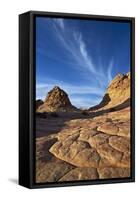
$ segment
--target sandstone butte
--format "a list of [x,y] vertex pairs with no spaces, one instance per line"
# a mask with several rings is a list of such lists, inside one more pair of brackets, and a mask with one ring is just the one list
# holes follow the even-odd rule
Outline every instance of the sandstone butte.
[[[83,180],[87,180],[117,178],[129,177],[131,173],[131,148],[130,141],[131,137],[130,130],[130,73],[123,75],[120,74],[113,79],[109,85],[103,98],[103,99],[99,105],[92,107],[88,110],[88,116],[82,115],[80,111],[76,112],[76,117],[66,119],[61,116],[55,119],[48,118],[44,119],[37,118],[36,131],[38,135],[36,139],[36,182],[40,183],[43,182]],[[64,91],[60,93],[59,88],[55,87],[48,95],[43,105],[41,105],[36,111],[57,110],[65,110],[67,111],[71,109],[76,110],[71,104],[67,95]],[[60,97],[64,97],[65,104],[60,104],[59,100],[56,99]],[[55,96],[53,100],[51,100],[51,96]],[[41,137],[38,137],[40,133]],[[59,94],[55,97],[58,92]]]
[[66,92],[61,89],[59,88],[61,87],[56,86],[50,91],[49,91],[47,96],[44,102],[41,106],[38,107],[37,111],[40,112],[46,112],[63,111],[74,111],[78,109],[76,107],[72,105]]
[[124,75],[120,74],[115,77],[111,82],[108,87],[104,96],[102,100],[99,104],[95,106],[90,108],[89,110],[94,110],[105,109],[110,108],[117,109],[118,105],[121,108],[127,106],[129,106],[130,102],[130,72]]

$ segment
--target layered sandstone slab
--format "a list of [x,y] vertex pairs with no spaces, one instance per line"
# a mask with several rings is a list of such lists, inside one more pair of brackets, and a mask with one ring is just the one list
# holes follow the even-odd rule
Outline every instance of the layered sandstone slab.
[[[129,120],[118,123],[114,119],[112,122],[108,122],[104,123],[103,121],[98,120],[96,125],[96,117],[95,120],[88,119],[87,128],[85,128],[85,120],[81,119],[81,126],[78,130],[77,128],[72,129],[73,120],[70,121],[70,127],[68,122],[68,128],[63,130],[57,134],[58,141],[52,146],[49,150],[53,155],[60,159],[72,164],[77,167],[92,167],[96,168],[106,165],[102,160],[106,160],[108,166],[115,167],[113,166],[120,167],[130,167],[130,160],[129,156],[130,150],[130,130],[128,129],[129,125]],[[124,157],[128,158],[125,161]],[[84,123],[84,128],[83,126]]]

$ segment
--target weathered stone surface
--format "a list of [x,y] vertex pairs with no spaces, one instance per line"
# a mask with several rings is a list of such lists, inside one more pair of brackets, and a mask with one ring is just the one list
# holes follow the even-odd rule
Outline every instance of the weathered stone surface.
[[109,159],[104,158],[106,157],[101,157],[99,164],[99,168],[110,167],[114,166],[116,165],[112,165]]
[[49,152],[49,148],[57,141],[56,135],[53,134],[48,136],[37,138],[36,143],[36,181],[37,183],[48,182],[53,182],[57,181],[68,172],[73,169],[74,169],[74,166],[70,164],[65,162],[62,160],[58,159]]
[[59,141],[64,141],[68,138],[70,137],[71,139],[72,134],[74,138],[74,135],[79,136],[79,130],[72,130],[72,131],[69,129],[66,130],[64,130],[58,133],[58,137],[57,135]]
[[56,86],[50,91],[49,91],[47,96],[43,105],[38,108],[38,112],[46,112],[63,111],[73,111],[77,110],[77,108],[71,104],[71,103],[66,92],[61,89],[57,86]]
[[76,140],[77,134],[74,138],[72,137],[68,139],[66,139],[63,143],[59,142],[55,143],[50,149],[49,151],[55,155],[55,156],[59,158],[76,166],[81,167],[98,167],[98,165],[100,158],[96,150],[90,147],[89,143],[84,142],[82,141]]
[[130,168],[130,163],[131,159],[130,161],[131,155],[130,157],[130,152],[124,152],[121,162],[120,161],[119,166],[126,167]]
[[109,138],[109,144],[114,148],[122,152],[129,152],[130,150],[130,140],[127,138],[117,136],[113,136]]
[[130,177],[130,169],[128,168],[124,168],[110,167],[106,167],[104,168],[100,168],[98,169],[99,177],[100,179],[104,179],[117,178]]
[[130,137],[130,121],[124,121],[126,122],[118,123],[118,126],[119,130],[118,135],[126,137]]
[[97,130],[111,135],[116,135],[118,133],[119,129],[115,124],[111,123],[107,123],[103,124],[97,128]]
[[97,131],[90,129],[91,130],[87,129],[89,130],[85,129],[82,131],[81,130],[78,140],[79,140],[88,142],[90,139],[91,138],[98,133],[97,132]]
[[36,175],[36,181],[37,183],[50,182],[55,182],[57,181],[62,177],[68,172],[74,168],[73,166],[68,163],[65,162],[61,160],[60,162],[60,160],[56,161],[56,160],[53,162],[42,163],[39,161],[37,162]]
[[83,167],[93,167],[97,168],[99,164],[100,158],[99,154],[97,152],[94,148],[85,148],[76,155],[71,162],[73,164],[76,166]]
[[127,120],[126,122],[118,123],[120,122],[116,123],[105,123],[98,127],[97,130],[103,132],[107,134],[114,135],[116,135],[126,137],[130,137],[130,124]]
[[[89,128],[87,130],[86,128],[82,128],[77,131],[77,129],[76,128],[72,130],[72,125],[70,128],[69,123],[67,129],[60,132],[57,137],[58,138],[58,142],[57,142],[51,147],[49,151],[55,156],[60,159],[69,163],[77,167],[93,167],[95,168],[108,166],[109,167],[115,167],[113,166],[122,167],[129,167],[130,165],[130,155],[128,154],[130,151],[130,139],[127,137],[118,136],[119,129],[117,125],[118,123],[121,128],[122,128],[124,123],[125,124],[127,123],[125,122],[120,122],[116,121],[108,122],[107,124],[103,122],[103,125],[98,126],[97,130]],[[112,129],[111,130],[112,126],[114,130],[114,134],[110,134]],[[89,120],[89,124],[93,122]],[[83,126],[82,122],[81,125]]]
[[122,152],[119,151],[113,148],[107,143],[103,144],[99,146],[98,146],[97,150],[101,157],[103,157],[107,159],[111,164],[111,165],[115,165],[119,162],[121,161],[123,155]]
[[71,170],[58,181],[68,181],[83,180],[94,180],[99,178],[99,176],[97,170],[94,168],[87,168],[83,167],[85,168],[76,168],[72,170]]
[[101,133],[100,133],[96,135],[94,135],[94,136],[89,138],[89,143],[92,147],[97,148],[98,146],[108,142],[109,135]]

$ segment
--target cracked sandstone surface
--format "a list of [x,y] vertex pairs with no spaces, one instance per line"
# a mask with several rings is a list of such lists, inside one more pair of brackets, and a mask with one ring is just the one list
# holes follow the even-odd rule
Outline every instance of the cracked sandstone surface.
[[[37,171],[36,176],[36,182],[51,182],[60,181],[81,180],[85,180],[128,177],[130,176],[130,134],[129,107],[120,111],[111,112],[102,116],[95,117],[86,119],[73,119],[69,121],[67,120],[64,125],[58,133],[54,134],[50,134],[36,139],[36,167]],[[56,119],[58,127],[63,123],[62,118]],[[41,124],[47,124],[50,119],[41,119]],[[53,127],[54,131],[57,128]]]

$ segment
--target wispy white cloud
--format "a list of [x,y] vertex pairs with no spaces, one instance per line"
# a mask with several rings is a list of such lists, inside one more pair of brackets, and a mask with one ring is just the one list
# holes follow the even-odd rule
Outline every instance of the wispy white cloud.
[[[68,56],[72,58],[72,63],[71,68],[72,67],[76,70],[78,70],[79,74],[80,75],[88,79],[90,84],[85,86],[78,86],[69,84],[62,81],[56,80],[46,80],[43,82],[39,82],[38,81],[36,91],[37,89],[37,98],[40,98],[39,97],[44,99],[46,97],[46,93],[50,90],[56,85],[60,86],[63,89],[70,95],[71,100],[73,104],[82,107],[80,106],[88,107],[98,103],[103,96],[105,92],[105,90],[108,85],[108,84],[112,79],[112,71],[114,64],[113,58],[109,58],[109,63],[107,67],[103,66],[103,64],[100,59],[100,65],[96,65],[94,62],[94,56],[92,56],[92,52],[88,51],[87,43],[85,41],[81,32],[68,26],[66,26],[66,22],[62,18],[58,18],[53,20],[53,24],[52,25],[54,29],[55,34],[60,43],[64,49],[64,50],[68,52]],[[90,94],[97,95],[100,97],[91,99],[86,98],[85,99],[85,94]],[[84,96],[78,97],[73,97],[72,94],[83,94]],[[101,58],[103,56],[99,55],[97,55]],[[93,47],[91,48],[95,48],[97,47]],[[103,73],[103,69],[104,67],[104,71]]]
[[112,59],[109,63],[108,69],[107,72],[108,79],[108,83],[111,83],[109,82],[113,79],[112,75],[112,71],[114,64],[113,60]]
[[54,19],[54,21],[63,31],[64,27],[64,19],[60,18],[56,18],[58,19]]
[[64,82],[56,80],[48,79],[44,79],[46,80],[42,83],[38,83],[36,84],[36,88],[38,92],[40,91],[47,92],[52,89],[55,85],[57,85],[63,89],[69,94],[92,94],[102,96],[103,94],[103,90],[98,88],[99,87],[91,86],[78,86],[74,85]]
[[[56,20],[53,25],[56,31],[56,34],[59,39],[61,43],[64,47],[70,54],[74,60],[74,68],[82,72],[84,72],[84,74],[87,74],[87,78],[92,80],[92,76],[93,76],[95,80],[95,84],[98,84],[101,88],[105,89],[105,88],[110,81],[111,81],[112,77],[113,59],[114,58],[109,58],[109,64],[106,68],[104,67],[104,74],[103,71],[100,69],[104,66],[98,66],[93,62],[94,58],[93,57],[89,55],[86,43],[85,43],[83,38],[81,32],[75,31],[77,30],[70,29],[67,27],[65,25],[64,19],[56,19]],[[63,32],[63,28],[64,26],[64,30]],[[61,29],[62,26],[62,31]]]
[[83,64],[85,64],[84,67],[86,67],[88,71],[89,71],[93,74],[96,74],[95,67],[93,63],[92,64],[92,60],[89,56],[86,48],[86,44],[84,42],[82,38],[82,35],[75,32],[74,33],[74,37],[80,52],[80,56],[82,61],[83,59]]

